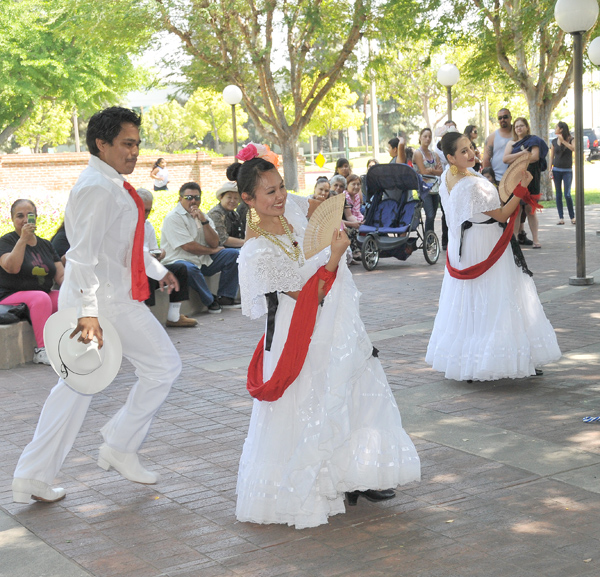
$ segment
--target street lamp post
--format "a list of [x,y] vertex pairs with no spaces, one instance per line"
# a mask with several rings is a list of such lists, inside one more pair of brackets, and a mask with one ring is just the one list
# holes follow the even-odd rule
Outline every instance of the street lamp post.
[[234,140],[234,156],[236,156],[238,152],[237,136],[236,121],[235,106],[241,102],[242,98],[242,91],[238,86],[234,85],[228,85],[223,91],[223,98],[227,104],[230,104],[232,108],[233,142]]
[[438,71],[437,76],[438,83],[439,82],[447,88],[447,106],[448,120],[452,121],[452,96],[451,91],[452,87],[458,82],[460,75],[458,68],[453,64],[443,64]]
[[573,66],[574,70],[575,124],[574,128],[575,142],[576,215],[576,260],[577,276],[569,278],[569,285],[589,285],[594,283],[593,277],[586,275],[585,248],[585,218],[584,185],[583,120],[583,34],[593,27],[597,19],[599,10],[597,0],[557,0],[555,7],[555,19],[560,28],[565,32],[573,36],[574,47]]

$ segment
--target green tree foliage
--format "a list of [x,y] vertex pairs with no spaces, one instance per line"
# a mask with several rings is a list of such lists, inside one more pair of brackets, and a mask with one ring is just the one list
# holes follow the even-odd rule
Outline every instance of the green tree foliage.
[[[193,135],[193,131],[187,120],[187,116],[185,108],[174,99],[168,103],[152,106],[143,116],[142,124],[143,136],[147,143],[154,146],[159,149],[171,153],[178,149],[184,148],[190,141]],[[204,135],[208,130],[208,125],[204,124],[202,128]],[[196,121],[196,127],[199,127],[200,121]]]
[[101,2],[90,0],[0,0],[0,103],[0,144],[6,141],[34,112],[36,106],[42,99],[75,106],[84,113],[90,113],[105,105],[118,102],[120,97],[139,84],[142,77],[136,71],[129,56],[140,52],[152,36],[147,23],[147,16],[140,3],[132,0],[108,0]]
[[[283,153],[286,187],[298,190],[296,144],[299,136],[326,95],[339,79],[355,70],[354,48],[361,37],[372,7],[372,0],[350,0],[342,2],[314,0],[234,0],[228,2],[205,0],[154,0],[162,28],[181,38],[183,49],[192,60],[182,66],[192,88],[207,85],[221,91],[226,84],[235,84],[241,88],[243,95],[243,106],[267,143],[280,145]],[[315,73],[315,79],[307,94],[303,94],[302,79]],[[286,115],[285,97],[289,97],[292,114]],[[174,55],[174,63],[181,64],[181,55]]]
[[[224,101],[222,93],[210,88],[198,88],[186,103],[185,108],[189,124],[198,140],[202,140],[210,131],[213,135],[216,151],[219,152],[220,142],[233,142],[232,107]],[[238,142],[248,139],[248,132],[242,125],[248,121],[248,116],[241,106],[236,106],[235,110],[236,116],[236,128]]]
[[[313,114],[311,119],[303,132],[302,137],[307,139],[310,135],[323,136],[328,136],[330,149],[332,151],[332,131],[337,130],[342,130],[346,128],[360,129],[364,122],[364,113],[353,107],[358,99],[358,95],[350,90],[349,86],[342,82],[337,82],[324,98]],[[308,77],[304,83],[308,91],[312,82]]]
[[47,100],[42,100],[34,109],[32,114],[14,134],[16,141],[22,146],[26,146],[32,149],[35,153],[39,153],[45,145],[50,146],[55,146],[66,143],[70,135],[72,126],[72,112],[61,105]]

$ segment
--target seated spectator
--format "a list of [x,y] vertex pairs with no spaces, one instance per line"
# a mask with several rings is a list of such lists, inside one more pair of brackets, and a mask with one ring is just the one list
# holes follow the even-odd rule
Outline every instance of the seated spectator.
[[330,195],[335,196],[333,195],[343,194],[346,189],[346,178],[340,175],[334,175],[329,181],[331,188]]
[[65,227],[64,218],[51,240],[52,245],[56,252],[60,258],[63,265],[63,267],[66,263],[66,253],[70,247],[68,239],[67,239]]
[[[223,247],[219,245],[219,237],[214,227],[214,222],[200,210],[201,192],[200,186],[193,181],[182,185],[179,192],[179,203],[164,219],[161,235],[161,245],[166,254],[163,264],[182,263],[187,267],[189,285],[198,292],[202,301],[208,308],[209,313],[220,313],[222,308],[240,308],[234,300],[238,290],[238,273],[237,260],[239,249]],[[206,284],[205,277],[221,272],[219,283],[218,296],[213,295]]]
[[318,200],[322,201],[327,199],[330,195],[331,187],[328,178],[325,176],[319,176],[316,181],[312,198]]
[[61,285],[64,274],[64,266],[50,242],[35,235],[37,214],[35,205],[28,199],[18,199],[11,207],[11,217],[15,230],[0,238],[0,304],[11,305],[25,303],[28,308],[37,346],[34,350],[33,363],[50,364],[45,348],[43,331],[46,321],[58,308],[58,290],[52,290],[54,284]]
[[208,212],[208,217],[212,219],[216,231],[219,237],[219,241],[221,246],[236,248],[243,246],[245,237],[245,223],[237,209],[240,204],[241,198],[237,188],[237,183],[228,181],[221,186],[216,192],[216,198],[219,203]]
[[353,262],[361,261],[361,253],[357,238],[358,234],[358,229],[364,218],[361,212],[361,184],[360,177],[355,174],[350,174],[347,179],[346,201],[342,220],[346,232],[350,239],[350,246],[352,253]]
[[[169,305],[166,323],[167,327],[192,327],[197,325],[197,321],[180,313],[181,303],[189,299],[188,278],[186,265],[179,263],[172,263],[164,266],[175,275],[179,283],[179,291],[172,291],[169,296]],[[142,188],[138,188],[137,192],[144,204],[145,213],[144,234],[144,250],[146,250],[159,261],[163,260],[165,256],[165,251],[159,248],[154,227],[148,218],[152,211],[153,201],[153,195],[149,190]],[[148,277],[150,292],[150,297],[144,302],[147,306],[151,307],[155,305],[155,292],[159,286],[159,281]]]
[[334,175],[340,175],[345,178],[351,173],[351,166],[349,162],[346,158],[340,158],[336,161],[336,165]]

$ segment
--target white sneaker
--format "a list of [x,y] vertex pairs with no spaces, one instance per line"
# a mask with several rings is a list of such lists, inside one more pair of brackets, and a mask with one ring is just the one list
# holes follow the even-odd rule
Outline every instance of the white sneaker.
[[131,481],[146,484],[154,484],[158,482],[159,478],[158,474],[147,470],[141,465],[137,453],[122,453],[110,447],[105,443],[99,449],[98,465],[102,468],[107,471],[112,467],[124,477]]
[[33,362],[39,364],[51,365],[51,364],[47,355],[45,348],[35,348],[34,351]]
[[50,503],[62,500],[66,495],[65,489],[61,488],[53,488],[41,481],[18,478],[14,478],[12,483],[13,501],[19,503],[29,503],[31,499]]

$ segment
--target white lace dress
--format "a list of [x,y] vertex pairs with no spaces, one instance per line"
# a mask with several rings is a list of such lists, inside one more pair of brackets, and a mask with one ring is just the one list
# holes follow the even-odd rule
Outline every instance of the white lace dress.
[[[516,266],[510,244],[498,261],[480,277],[470,280],[454,279],[446,269],[440,294],[439,307],[426,355],[426,362],[451,380],[490,380],[525,377],[535,374],[535,368],[559,359],[561,355],[554,330],[544,313],[533,279]],[[504,231],[498,224],[482,224],[490,218],[482,212],[501,208],[497,189],[482,176],[462,178],[449,193],[444,172],[440,192],[449,231],[448,256],[453,268],[464,269],[486,259]],[[462,242],[462,253],[459,258],[461,224],[470,220],[474,226],[465,230]]]
[[[329,516],[345,512],[343,492],[361,489],[387,489],[420,479],[420,462],[412,441],[402,427],[399,411],[380,363],[372,354],[372,346],[359,315],[359,293],[345,262],[340,262],[337,277],[319,312],[305,363],[298,377],[277,402],[254,401],[252,415],[239,466],[236,515],[238,520],[259,523],[285,523],[300,529],[326,523]],[[267,314],[266,293],[278,291],[279,301],[271,350],[264,353],[264,376],[265,382],[274,371],[285,342],[296,301],[282,292],[300,290],[304,284],[328,259],[329,248],[303,264],[291,261],[278,246],[261,236],[245,243],[238,260],[243,313],[254,319]],[[301,246],[306,223],[308,200],[288,195],[285,216],[293,227],[296,238]],[[286,236],[280,236],[281,242],[289,242]]]

